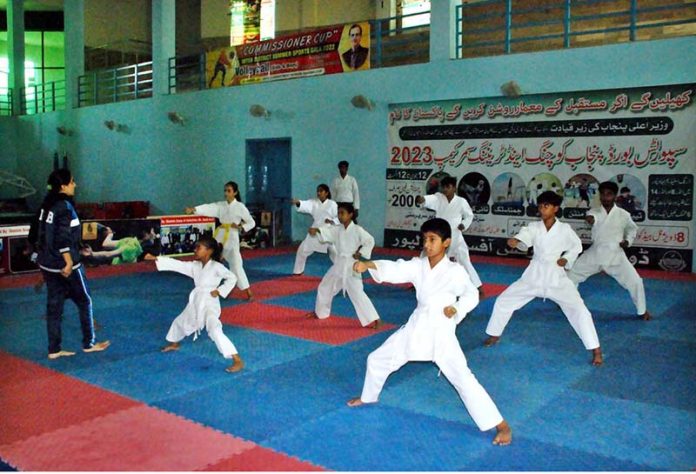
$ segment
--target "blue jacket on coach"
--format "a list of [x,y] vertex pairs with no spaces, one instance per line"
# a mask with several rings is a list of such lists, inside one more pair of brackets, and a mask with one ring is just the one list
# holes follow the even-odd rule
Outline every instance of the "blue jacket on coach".
[[39,248],[38,263],[41,268],[50,272],[58,272],[66,266],[62,254],[68,252],[72,255],[73,269],[78,268],[81,264],[80,246],[81,242],[81,224],[75,208],[69,200],[58,198],[48,210],[44,207],[39,214],[39,235],[38,244]]

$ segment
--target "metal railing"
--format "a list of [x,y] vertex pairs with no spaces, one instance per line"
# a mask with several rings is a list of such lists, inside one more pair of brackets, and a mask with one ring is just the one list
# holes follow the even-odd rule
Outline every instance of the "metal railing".
[[152,61],[111,69],[96,71],[78,77],[78,106],[80,107],[152,97],[153,86],[152,73]]
[[10,116],[13,112],[13,90],[10,88],[4,88],[0,90],[0,116],[5,115]]
[[[420,12],[412,14],[373,20],[369,20],[371,35],[371,68],[377,68],[420,63],[429,62],[430,29],[429,25],[403,27],[404,19],[411,19],[431,14],[428,12]],[[197,55],[192,55],[170,58],[169,63],[169,80],[168,85],[170,94],[188,91],[206,89],[206,60],[205,53]],[[284,32],[284,34],[301,33],[309,29]]]
[[60,80],[21,88],[20,96],[21,106],[21,113],[29,115],[65,109],[66,91],[66,80]]
[[696,34],[696,2],[668,0],[545,0],[542,5],[531,7],[518,0],[489,0],[456,6],[456,50],[458,58],[577,47],[691,35]]

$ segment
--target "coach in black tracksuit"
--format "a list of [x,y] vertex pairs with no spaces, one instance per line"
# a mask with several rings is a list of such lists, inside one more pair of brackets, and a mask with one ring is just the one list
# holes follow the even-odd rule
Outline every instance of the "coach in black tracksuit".
[[64,303],[66,298],[70,298],[78,306],[83,338],[83,352],[101,352],[109,346],[109,341],[95,342],[94,323],[92,312],[92,303],[87,285],[83,266],[80,261],[81,224],[72,202],[76,185],[69,169],[60,169],[52,172],[48,179],[49,191],[43,202],[38,219],[38,260],[47,288],[47,309],[48,359],[55,359],[76,354],[61,349],[62,335],[61,326]]

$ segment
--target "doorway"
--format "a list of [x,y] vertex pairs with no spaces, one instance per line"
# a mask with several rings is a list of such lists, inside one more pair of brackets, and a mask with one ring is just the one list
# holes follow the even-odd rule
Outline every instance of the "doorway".
[[[247,195],[245,200],[250,211],[257,221],[257,226],[266,229],[269,233],[271,246],[278,246],[291,243],[291,208],[288,202],[291,198],[291,138],[275,138],[273,139],[254,139],[246,141],[246,191]],[[270,222],[262,217],[265,210],[265,217],[271,217]]]

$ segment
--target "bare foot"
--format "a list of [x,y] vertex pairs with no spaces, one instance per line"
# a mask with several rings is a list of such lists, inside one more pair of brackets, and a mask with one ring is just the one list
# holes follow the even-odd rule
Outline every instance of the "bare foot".
[[478,291],[479,299],[483,299],[485,298],[485,294],[483,285],[479,287],[478,286]]
[[59,358],[61,357],[65,357],[74,356],[76,352],[61,350],[60,351],[53,353],[49,353],[48,355],[48,359],[54,360]]
[[250,302],[254,301],[254,297],[250,289],[250,288],[246,290],[247,297],[247,301]]
[[638,316],[644,320],[644,321],[648,321],[652,319],[652,315],[647,311],[641,315]]
[[109,340],[105,340],[107,341],[98,342],[92,345],[91,347],[87,348],[83,348],[83,352],[89,353],[94,352],[100,352],[106,350],[110,345],[111,344]]
[[492,442],[495,445],[502,446],[509,445],[512,440],[512,431],[507,422],[504,419],[501,423],[496,426],[497,433]]
[[303,275],[303,271],[302,273],[293,273],[293,276],[301,276]]
[[226,368],[226,372],[233,373],[241,371],[244,367],[244,363],[241,358],[238,354],[234,354],[232,358],[233,362],[234,361],[233,365],[230,366]]
[[172,343],[171,343],[161,349],[161,352],[166,352],[175,351],[179,349],[180,347],[180,343],[174,342]]
[[361,397],[355,397],[357,398],[353,398],[348,401],[347,404],[350,407],[356,407],[361,406],[366,404],[359,398]]
[[380,328],[384,325],[384,322],[380,319],[378,319],[370,323],[365,327],[368,328],[376,330]]
[[306,319],[318,319],[318,317],[316,313],[315,312],[311,312],[304,315],[305,320]]
[[603,363],[603,358],[601,350],[602,349],[598,347],[598,348],[592,350],[593,357],[592,362],[591,362],[593,366],[601,366]]
[[500,336],[489,336],[483,343],[485,347],[490,347],[498,343],[500,339]]

